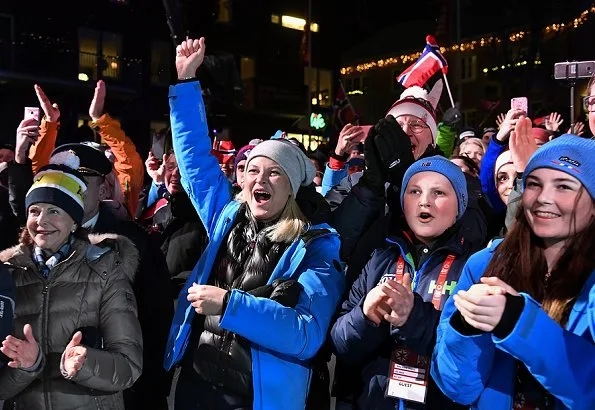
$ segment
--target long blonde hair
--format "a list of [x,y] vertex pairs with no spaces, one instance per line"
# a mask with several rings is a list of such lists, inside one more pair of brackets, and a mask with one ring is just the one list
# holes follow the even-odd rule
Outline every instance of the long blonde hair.
[[[308,225],[308,221],[293,196],[289,196],[288,200],[277,222],[270,226],[265,228],[267,238],[274,242],[281,242],[290,243],[298,239],[305,231]],[[239,203],[245,203],[246,199],[244,198],[243,191],[240,191],[235,198]]]

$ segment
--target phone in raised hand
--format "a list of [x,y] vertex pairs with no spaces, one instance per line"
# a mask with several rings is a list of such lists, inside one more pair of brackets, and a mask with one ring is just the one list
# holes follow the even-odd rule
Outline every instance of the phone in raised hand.
[[25,120],[33,118],[34,119],[39,123],[40,117],[40,108],[38,107],[25,107],[24,112],[24,118]]
[[528,114],[528,101],[527,97],[516,97],[511,99],[511,109],[516,109],[521,110],[527,114]]

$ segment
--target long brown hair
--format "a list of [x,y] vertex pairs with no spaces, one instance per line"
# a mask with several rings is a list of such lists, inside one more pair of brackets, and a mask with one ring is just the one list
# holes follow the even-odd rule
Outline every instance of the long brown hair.
[[[535,235],[525,216],[524,210],[521,205],[517,214],[515,222],[503,241],[496,249],[484,275],[498,277],[518,291],[527,293],[541,303],[543,308],[550,317],[562,325],[566,324],[570,310],[586,281],[595,268],[595,218],[591,218],[590,223],[582,230],[571,235],[564,247],[564,251],[554,266],[548,279],[545,278],[548,268],[544,253],[544,246],[542,240]],[[577,203],[582,194],[586,193],[584,186],[579,192],[575,201],[572,224],[575,225],[575,215]]]

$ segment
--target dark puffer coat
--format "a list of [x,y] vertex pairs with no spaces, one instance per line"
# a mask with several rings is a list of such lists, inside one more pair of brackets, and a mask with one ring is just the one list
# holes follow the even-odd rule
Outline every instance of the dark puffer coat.
[[[29,322],[43,354],[43,364],[34,371],[28,372],[24,370],[5,367],[0,371],[0,399],[6,400],[10,409],[61,410],[71,409],[84,410],[124,410],[122,391],[133,384],[142,372],[142,340],[135,297],[130,283],[138,264],[138,252],[131,241],[121,236],[107,234],[75,239],[72,254],[49,271],[48,279],[43,279],[31,257],[31,247],[21,244],[0,253],[0,260],[7,264],[16,284],[16,309],[14,335],[24,340],[23,326]],[[61,355],[76,329],[90,327],[99,330],[103,348],[87,347],[87,356],[82,368],[69,380],[63,377],[60,370]]]

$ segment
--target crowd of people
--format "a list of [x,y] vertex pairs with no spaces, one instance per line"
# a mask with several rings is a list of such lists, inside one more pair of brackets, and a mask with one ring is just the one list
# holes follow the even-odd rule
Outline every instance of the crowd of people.
[[[6,409],[175,409],[330,409],[332,396],[335,409],[595,409],[595,139],[586,137],[582,122],[563,132],[561,115],[553,112],[539,123],[517,108],[498,116],[496,127],[480,130],[460,126],[461,114],[457,105],[436,118],[443,82],[407,88],[373,127],[345,124],[328,156],[311,152],[281,131],[236,149],[230,141],[212,142],[197,72],[205,57],[205,38],[183,40],[176,49],[177,82],[169,88],[171,148],[154,146],[144,161],[118,121],[105,111],[106,83],[98,81],[89,109],[90,125],[102,140],[56,145],[61,112],[38,84],[34,86],[44,118],[26,118],[17,127],[15,144],[1,147],[0,251],[0,397]],[[584,99],[589,131],[595,135],[595,76]]]

